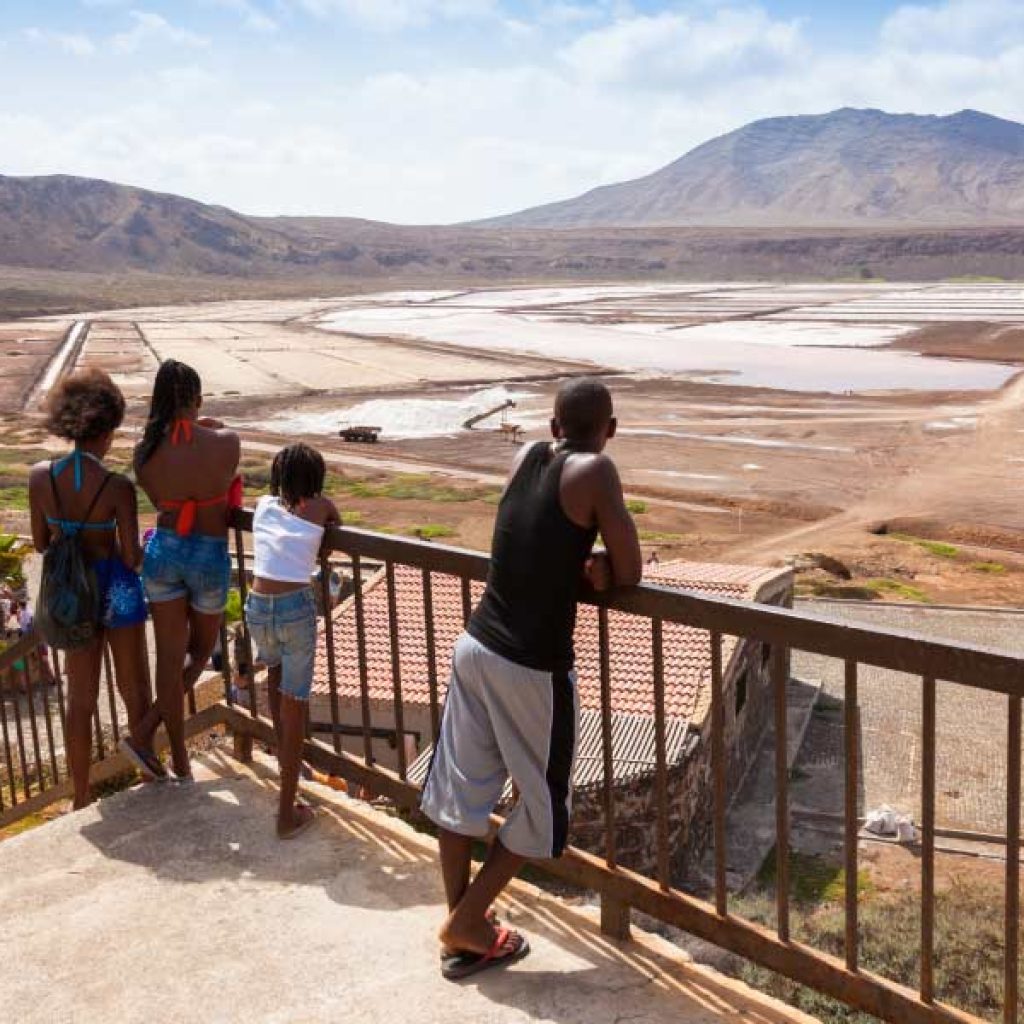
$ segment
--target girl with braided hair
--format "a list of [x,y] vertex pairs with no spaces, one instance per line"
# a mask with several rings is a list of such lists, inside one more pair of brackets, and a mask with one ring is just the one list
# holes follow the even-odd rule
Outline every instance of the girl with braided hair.
[[254,581],[246,601],[246,618],[261,659],[268,667],[268,696],[276,732],[281,786],[277,826],[278,838],[291,839],[314,823],[313,808],[296,800],[303,741],[306,733],[306,717],[313,676],[316,640],[316,608],[311,580],[327,526],[339,522],[338,510],[322,493],[325,479],[325,463],[319,452],[302,443],[285,447],[274,458],[271,474],[271,494],[258,500],[253,519],[254,551]]
[[137,481],[158,510],[157,528],[146,545],[143,562],[143,578],[155,631],[157,705],[145,723],[154,732],[161,719],[167,728],[175,776],[187,782],[192,778],[184,739],[183,694],[196,683],[215,646],[229,592],[231,565],[227,539],[229,508],[240,504],[240,479],[236,476],[240,453],[240,438],[216,420],[199,417],[203,394],[200,379],[194,368],[175,360],[165,360],[156,376],[148,420],[133,459]]

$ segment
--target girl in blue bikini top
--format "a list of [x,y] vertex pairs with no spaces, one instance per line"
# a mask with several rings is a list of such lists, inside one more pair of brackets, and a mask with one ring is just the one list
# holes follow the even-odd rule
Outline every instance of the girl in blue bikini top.
[[149,760],[153,778],[164,772],[152,751],[151,738],[139,732],[138,726],[149,706],[144,667],[144,624],[148,613],[137,567],[141,559],[135,487],[125,476],[111,472],[102,464],[124,415],[124,397],[109,376],[96,368],[67,376],[52,389],[47,399],[47,426],[51,433],[73,443],[73,452],[60,459],[35,465],[29,477],[29,499],[34,546],[42,553],[60,534],[79,533],[84,554],[95,571],[101,606],[101,630],[95,642],[66,652],[66,671],[69,685],[68,748],[76,807],[84,806],[90,799],[88,780],[92,737],[92,715],[95,710],[104,646],[110,645],[116,680],[127,710],[134,751]]

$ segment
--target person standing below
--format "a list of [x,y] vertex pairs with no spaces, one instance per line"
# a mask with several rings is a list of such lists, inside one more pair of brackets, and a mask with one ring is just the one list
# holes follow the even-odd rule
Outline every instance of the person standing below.
[[280,839],[291,839],[307,829],[314,821],[313,808],[296,800],[303,742],[306,732],[308,705],[313,679],[316,642],[316,603],[311,583],[327,526],[341,522],[336,506],[322,494],[326,473],[325,463],[319,452],[300,442],[282,449],[274,458],[271,471],[271,494],[259,499],[253,516],[254,580],[246,601],[246,619],[260,658],[268,667],[268,698],[276,734],[280,781],[277,833]]
[[[496,924],[491,905],[527,859],[560,857],[567,840],[578,718],[572,643],[579,589],[585,581],[596,590],[638,583],[642,572],[642,555],[615,466],[602,452],[617,428],[610,393],[600,380],[576,377],[558,389],[551,427],[554,443],[538,442],[518,456],[498,509],[486,590],[455,649],[440,733],[422,796],[422,811],[439,827],[440,859],[449,912],[440,932],[443,976],[453,980],[520,959],[530,951],[523,935]],[[490,815],[510,777],[518,795],[481,869],[470,883],[471,843],[488,835]],[[599,533],[607,550],[592,554]]]
[[[109,376],[96,368],[65,377],[48,395],[48,431],[75,444],[72,453],[59,460],[36,464],[29,477],[29,497],[32,533],[35,550],[44,553],[63,539],[77,538],[95,586],[98,621],[76,621],[86,642],[76,641],[65,652],[70,701],[67,716],[67,748],[73,782],[75,810],[87,805],[90,799],[89,784],[93,718],[97,705],[104,645],[109,644],[113,659],[115,676],[128,716],[134,762],[149,780],[162,779],[166,774],[141,728],[150,700],[143,666],[146,605],[137,569],[140,559],[136,493],[130,480],[105,468],[102,461],[124,416],[124,397]],[[50,579],[50,586],[59,589],[61,585]]]
[[157,705],[144,723],[150,737],[162,720],[167,730],[175,775],[184,782],[192,779],[184,735],[184,692],[194,686],[210,658],[218,636],[230,588],[231,566],[227,537],[229,507],[240,504],[240,482],[236,476],[240,455],[240,437],[215,420],[199,417],[203,394],[200,378],[193,368],[175,360],[165,360],[157,372],[148,420],[133,460],[137,480],[158,511],[157,528],[146,544],[143,562],[143,580],[155,629]]

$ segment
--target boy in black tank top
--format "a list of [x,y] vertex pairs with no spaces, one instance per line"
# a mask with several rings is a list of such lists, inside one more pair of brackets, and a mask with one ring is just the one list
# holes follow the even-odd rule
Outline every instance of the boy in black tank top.
[[[441,865],[450,914],[440,930],[442,974],[453,980],[486,968],[518,960],[530,950],[524,937],[498,925],[489,908],[526,859],[559,857],[567,840],[578,719],[572,645],[579,591],[584,582],[597,590],[638,583],[642,569],[640,547],[613,462],[601,453],[616,428],[609,391],[595,378],[575,378],[559,388],[551,427],[555,443],[541,442],[524,449],[517,459],[497,512],[487,590],[455,648],[441,729],[422,797],[422,811],[439,826]],[[519,795],[476,878],[470,884],[471,842],[488,835],[490,814],[510,776]],[[606,550],[591,552],[599,533]]]

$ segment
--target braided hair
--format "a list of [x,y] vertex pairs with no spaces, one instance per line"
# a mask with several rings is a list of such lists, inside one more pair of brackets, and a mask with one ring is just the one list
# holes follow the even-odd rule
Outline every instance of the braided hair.
[[156,374],[149,415],[143,434],[135,453],[135,464],[140,467],[152,457],[178,412],[196,404],[202,394],[201,380],[197,372],[188,365],[173,359],[163,361]]
[[270,485],[271,493],[282,500],[287,507],[297,506],[305,499],[316,497],[322,493],[326,474],[324,459],[318,451],[303,443],[297,443],[286,447],[277,453],[272,463]]

